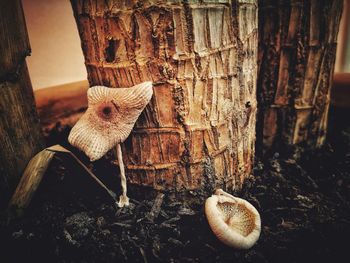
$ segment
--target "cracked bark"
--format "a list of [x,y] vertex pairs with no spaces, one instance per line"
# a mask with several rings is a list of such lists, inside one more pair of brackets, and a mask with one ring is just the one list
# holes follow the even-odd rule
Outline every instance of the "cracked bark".
[[337,37],[342,8],[342,0],[326,0],[322,1],[314,0],[309,1],[303,0],[284,1],[280,0],[259,0],[259,53],[258,94],[259,108],[257,133],[258,145],[264,145],[266,150],[285,145],[298,144],[302,143],[310,147],[319,147],[324,143],[326,135],[329,103],[333,75]]
[[255,0],[218,1],[97,1],[71,0],[82,44],[90,85],[103,85],[116,88],[121,87],[129,87],[144,81],[151,80],[154,84],[154,96],[138,121],[131,135],[123,145],[128,180],[133,183],[151,186],[157,189],[193,189],[221,187],[231,189],[236,185],[240,186],[243,180],[250,174],[253,162],[255,136],[257,48],[257,8]]
[[4,206],[8,200],[29,160],[43,147],[43,142],[41,134],[39,122],[36,112],[32,88],[25,60],[25,57],[30,54],[30,48],[24,18],[22,7],[20,1],[0,1],[0,98],[0,136],[1,140],[0,159],[0,206]]

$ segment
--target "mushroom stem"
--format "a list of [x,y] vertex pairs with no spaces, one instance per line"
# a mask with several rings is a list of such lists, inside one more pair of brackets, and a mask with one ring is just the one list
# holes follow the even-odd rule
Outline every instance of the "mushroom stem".
[[118,203],[118,207],[130,206],[129,205],[129,199],[127,196],[127,183],[126,181],[125,170],[122,155],[121,145],[119,144],[118,143],[116,147],[117,149],[117,155],[118,163],[120,168],[120,172],[122,191],[122,195],[120,195],[120,198]]

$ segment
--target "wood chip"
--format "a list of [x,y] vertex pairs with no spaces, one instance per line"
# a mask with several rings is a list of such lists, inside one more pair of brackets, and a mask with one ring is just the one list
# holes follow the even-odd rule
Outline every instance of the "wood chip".
[[164,195],[163,193],[158,193],[158,194],[155,200],[154,201],[153,205],[150,212],[148,213],[146,217],[152,222],[157,218],[160,212],[162,203],[163,203]]

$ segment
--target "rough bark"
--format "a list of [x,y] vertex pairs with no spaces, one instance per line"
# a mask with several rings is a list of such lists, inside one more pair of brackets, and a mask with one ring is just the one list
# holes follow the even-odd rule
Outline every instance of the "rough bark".
[[36,113],[32,88],[25,60],[25,57],[30,54],[30,48],[21,3],[20,1],[9,1],[1,0],[0,3],[0,102],[0,136],[1,140],[0,159],[0,205],[4,205],[10,194],[14,189],[27,163],[43,146],[39,122]]
[[216,186],[231,188],[250,174],[253,161],[255,137],[256,90],[257,24],[257,8],[255,0],[219,1],[108,1],[87,1],[71,0],[80,35],[90,84],[114,87],[129,87],[144,81],[151,80],[154,84],[154,96],[137,123],[131,135],[123,145],[129,182],[152,186],[157,189],[197,189],[205,187],[212,188]]
[[257,135],[258,139],[258,146],[262,141],[267,150],[277,146],[296,144],[303,143],[309,147],[318,147],[324,143],[326,134],[329,104],[336,50],[336,43],[342,8],[342,0],[326,0],[322,1],[316,0],[294,0],[290,1],[274,0],[259,0],[259,53],[258,94],[259,107]]

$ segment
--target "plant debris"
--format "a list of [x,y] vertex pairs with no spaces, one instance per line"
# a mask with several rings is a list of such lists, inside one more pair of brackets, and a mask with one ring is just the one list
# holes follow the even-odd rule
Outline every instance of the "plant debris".
[[[350,125],[332,132],[329,137],[329,143],[321,149],[312,152],[302,151],[297,147],[273,154],[269,158],[257,160],[255,166],[254,177],[246,181],[242,191],[233,194],[249,201],[259,211],[262,221],[262,229],[260,238],[255,246],[246,251],[240,251],[227,247],[218,241],[211,231],[204,214],[204,200],[209,196],[207,192],[196,191],[188,194],[188,199],[184,198],[181,193],[170,192],[160,193],[146,187],[130,186],[130,207],[116,208],[107,193],[98,187],[92,179],[84,174],[84,170],[66,156],[56,156],[24,217],[13,221],[0,227],[1,262],[115,262],[321,262],[347,262],[348,252],[348,239],[350,232]],[[105,159],[95,162],[91,169],[111,190],[121,189],[116,170],[111,163],[112,157],[107,155]],[[88,163],[84,156],[80,156],[84,163]]]

